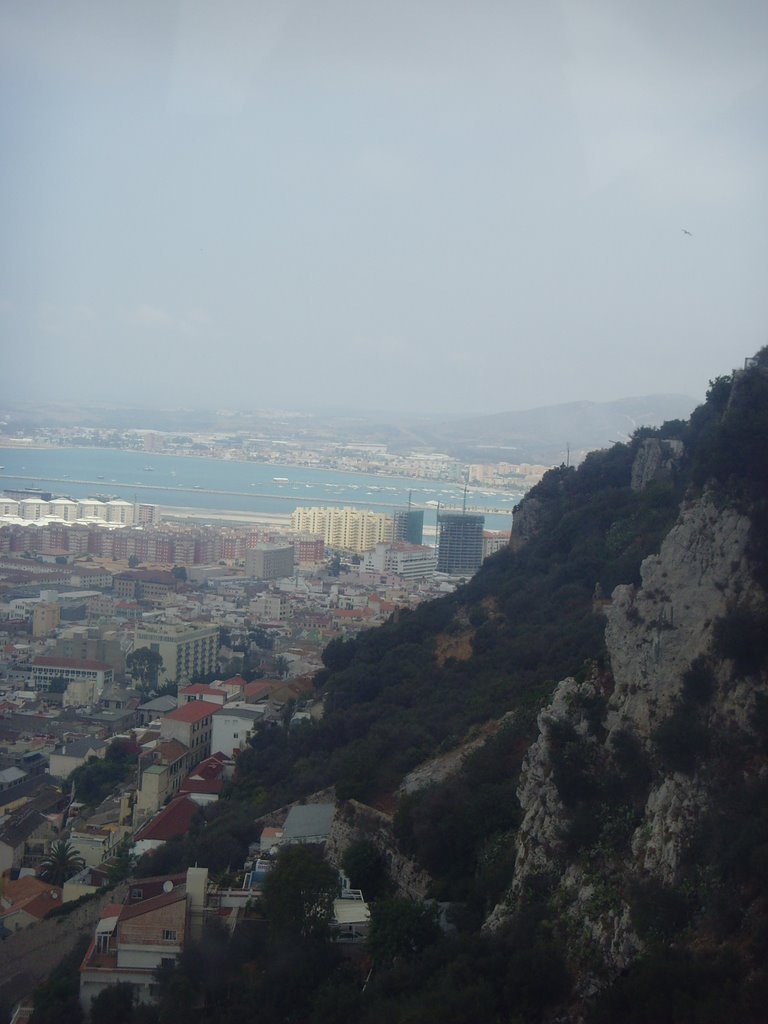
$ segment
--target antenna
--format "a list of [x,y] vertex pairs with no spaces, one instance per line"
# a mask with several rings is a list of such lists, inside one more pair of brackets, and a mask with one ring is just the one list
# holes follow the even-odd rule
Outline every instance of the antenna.
[[570,446],[568,442],[567,444],[567,448],[566,467],[568,468],[570,464]]
[[462,515],[466,515],[466,508],[467,498],[468,484],[465,484],[463,495]]

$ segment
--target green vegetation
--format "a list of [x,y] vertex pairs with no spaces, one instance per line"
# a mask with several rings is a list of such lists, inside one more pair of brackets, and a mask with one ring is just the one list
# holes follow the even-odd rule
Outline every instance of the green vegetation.
[[333,902],[340,890],[338,873],[324,860],[321,849],[299,844],[281,848],[274,866],[265,878],[262,904],[272,934],[279,939],[289,938],[306,939],[326,937],[333,914]]
[[51,844],[48,854],[40,863],[40,873],[42,877],[53,885],[61,886],[70,878],[84,868],[85,863],[82,857],[69,841],[57,840]]
[[126,666],[128,671],[133,679],[139,681],[142,691],[146,692],[158,686],[159,675],[164,672],[162,656],[148,647],[141,647],[129,653],[126,659]]
[[249,844],[257,838],[253,815],[248,806],[238,801],[221,800],[201,810],[192,822],[189,832],[183,837],[171,840],[159,848],[144,855],[139,861],[134,872],[135,877],[147,877],[162,874],[184,871],[188,865],[197,863],[208,867],[212,875],[228,874],[232,870],[238,870],[246,858]]
[[79,1000],[79,974],[78,969],[90,941],[87,937],[80,940],[71,953],[64,957],[57,967],[53,970],[47,980],[36,988],[33,995],[34,1010],[30,1024],[82,1024],[84,1017]]
[[109,796],[120,783],[127,781],[135,770],[135,758],[124,743],[114,742],[108,746],[104,759],[91,756],[85,764],[77,768],[71,773],[69,780],[74,786],[76,799],[90,807],[96,806]]

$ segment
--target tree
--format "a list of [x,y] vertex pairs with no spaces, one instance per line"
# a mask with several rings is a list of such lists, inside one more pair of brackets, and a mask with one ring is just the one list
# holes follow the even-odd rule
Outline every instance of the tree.
[[319,850],[306,844],[289,845],[280,850],[275,865],[265,878],[263,892],[264,911],[271,929],[276,936],[302,938],[323,937],[327,934],[333,911],[333,902],[339,891],[339,881],[337,872],[325,862]]
[[140,559],[134,553],[128,557],[128,566],[131,568],[137,568],[140,564]]
[[41,876],[54,885],[61,886],[65,881],[84,868],[85,863],[82,857],[69,841],[57,840],[51,846],[47,855],[41,863]]
[[372,903],[368,947],[374,960],[381,963],[391,963],[396,957],[409,958],[435,942],[439,935],[436,910],[432,907],[408,899],[392,898]]
[[125,981],[104,988],[94,999],[91,1008],[90,1024],[129,1024],[132,1020],[133,1000],[133,986]]
[[282,679],[286,677],[290,670],[290,665],[287,659],[283,655],[279,655],[274,658],[273,665],[274,670],[278,677]]
[[173,576],[180,582],[187,582],[188,576],[186,568],[183,566],[174,566],[172,570]]
[[387,893],[391,888],[387,872],[385,858],[373,842],[367,839],[360,839],[350,844],[345,851],[342,860],[342,866],[352,885],[362,890],[364,897],[368,900],[375,899]]
[[341,559],[340,555],[336,554],[328,561],[328,574],[335,577],[339,576],[341,569]]
[[141,647],[129,653],[126,659],[126,667],[134,680],[140,680],[141,686],[147,689],[152,686],[156,686],[159,674],[165,671],[161,654],[147,647]]

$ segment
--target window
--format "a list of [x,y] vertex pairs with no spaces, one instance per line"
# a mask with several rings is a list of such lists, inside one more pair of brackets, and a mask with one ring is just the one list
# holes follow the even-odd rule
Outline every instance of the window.
[[177,933],[175,929],[163,929],[163,941],[177,941]]
[[131,889],[130,895],[131,899],[139,900],[143,899],[143,889],[139,888]]

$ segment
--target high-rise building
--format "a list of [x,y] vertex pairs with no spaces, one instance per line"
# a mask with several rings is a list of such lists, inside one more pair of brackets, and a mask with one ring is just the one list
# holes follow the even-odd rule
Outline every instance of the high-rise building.
[[479,568],[483,559],[483,539],[484,515],[460,513],[441,513],[438,518],[438,571],[454,575],[471,575]]
[[360,553],[373,548],[378,543],[392,540],[392,516],[363,509],[331,507],[311,507],[309,508],[298,508],[292,513],[291,524],[294,531],[318,534],[322,536],[327,547]]
[[192,626],[170,623],[137,626],[135,633],[134,651],[146,646],[161,656],[163,670],[158,681],[162,685],[171,682],[180,683],[215,671],[219,644],[219,629],[215,626]]
[[281,545],[259,544],[246,552],[245,565],[246,576],[264,580],[273,580],[292,576],[294,571],[294,545]]
[[393,514],[393,540],[397,542],[402,541],[410,544],[421,545],[423,540],[424,511],[407,508],[395,510]]

